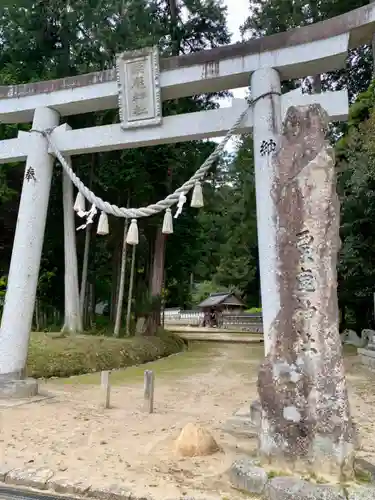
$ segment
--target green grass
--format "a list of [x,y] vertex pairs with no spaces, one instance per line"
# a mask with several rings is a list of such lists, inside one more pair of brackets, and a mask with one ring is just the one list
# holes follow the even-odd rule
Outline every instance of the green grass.
[[27,375],[36,378],[66,377],[105,370],[112,370],[145,363],[172,354],[180,352],[184,349],[184,342],[178,337],[168,332],[160,332],[156,337],[137,337],[126,339],[118,339],[107,337],[84,335],[62,337],[61,335],[50,333],[32,333],[30,343],[27,364]]
[[[211,343],[194,342],[189,344],[189,347],[183,352],[137,366],[130,366],[125,369],[114,370],[111,375],[111,385],[120,385],[124,383],[134,383],[142,381],[146,369],[153,371],[157,379],[177,378],[183,375],[195,374],[204,371],[207,367],[214,359],[214,350]],[[96,385],[100,383],[100,373],[92,373],[69,378],[62,378],[54,381],[55,383]]]
[[[27,375],[38,378],[58,377],[57,383],[78,384],[100,384],[100,376],[98,372],[105,370],[113,370],[111,380],[114,385],[126,382],[142,380],[145,368],[152,369],[159,378],[179,377],[185,374],[198,373],[207,369],[207,365],[212,363],[215,359],[217,351],[223,345],[210,342],[190,342],[189,347],[183,354],[179,354],[187,347],[178,336],[165,332],[160,332],[156,337],[139,337],[124,339],[116,339],[105,336],[80,335],[63,337],[57,333],[33,333],[31,337],[27,366]],[[243,345],[243,358],[239,360],[226,360],[226,366],[229,371],[244,372],[244,363],[257,364],[263,357],[264,345]],[[352,346],[344,346],[345,357],[356,355],[357,349]]]

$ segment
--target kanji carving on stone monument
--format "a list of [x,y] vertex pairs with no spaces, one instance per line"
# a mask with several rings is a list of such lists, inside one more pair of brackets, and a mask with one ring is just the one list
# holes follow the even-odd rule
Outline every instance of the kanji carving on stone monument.
[[279,150],[273,158],[276,175],[273,190],[276,209],[275,214],[278,288],[280,295],[279,311],[271,327],[269,352],[259,371],[258,389],[262,411],[262,420],[259,441],[260,457],[274,468],[301,473],[315,473],[322,477],[350,477],[353,471],[354,447],[355,439],[349,407],[338,326],[337,281],[336,265],[339,246],[339,203],[336,191],[334,154],[325,137],[329,118],[319,104],[302,107],[290,107],[287,113]]

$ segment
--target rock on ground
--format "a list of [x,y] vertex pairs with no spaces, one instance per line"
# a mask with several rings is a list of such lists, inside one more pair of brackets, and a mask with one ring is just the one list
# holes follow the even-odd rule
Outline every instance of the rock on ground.
[[210,455],[216,452],[220,449],[215,440],[208,430],[197,424],[188,423],[182,430],[175,442],[175,451],[179,454],[183,456],[189,457]]

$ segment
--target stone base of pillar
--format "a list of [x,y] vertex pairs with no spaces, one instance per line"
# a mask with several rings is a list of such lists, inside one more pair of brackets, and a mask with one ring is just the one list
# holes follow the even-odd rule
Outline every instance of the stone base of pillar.
[[25,379],[10,379],[0,380],[0,400],[9,399],[24,399],[33,397],[38,394],[38,382],[34,379],[29,378]]
[[366,366],[371,370],[375,370],[375,347],[373,344],[369,345],[365,348],[359,348],[357,352],[360,358],[361,363]]
[[[274,477],[276,470],[271,471],[269,467],[267,469],[260,467],[257,461],[250,458],[240,458],[234,462],[228,471],[228,477],[232,487],[245,493],[249,493],[252,499],[255,493],[257,498],[262,498],[265,500],[308,500],[315,499],[344,500],[348,498],[358,500],[369,500],[374,498],[375,492],[374,485],[367,484],[363,486],[357,481],[347,485],[324,483],[317,484],[315,476],[314,480],[303,479],[299,477],[287,476],[280,476]],[[358,463],[356,467],[360,477],[364,477],[371,483],[373,476],[373,467],[368,463]]]

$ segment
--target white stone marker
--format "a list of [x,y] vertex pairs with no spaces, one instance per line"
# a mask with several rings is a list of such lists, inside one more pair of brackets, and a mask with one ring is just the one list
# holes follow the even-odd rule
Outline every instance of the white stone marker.
[[[0,333],[0,384],[2,379],[8,380],[20,378],[25,367],[30,333],[34,309],[40,262],[43,244],[54,157],[48,153],[48,145],[46,139],[40,134],[34,132],[29,141],[29,146],[14,242],[8,279],[8,287],[6,295]],[[48,108],[37,108],[34,115],[33,129],[42,131],[57,126],[59,122],[59,114],[53,110]]]

